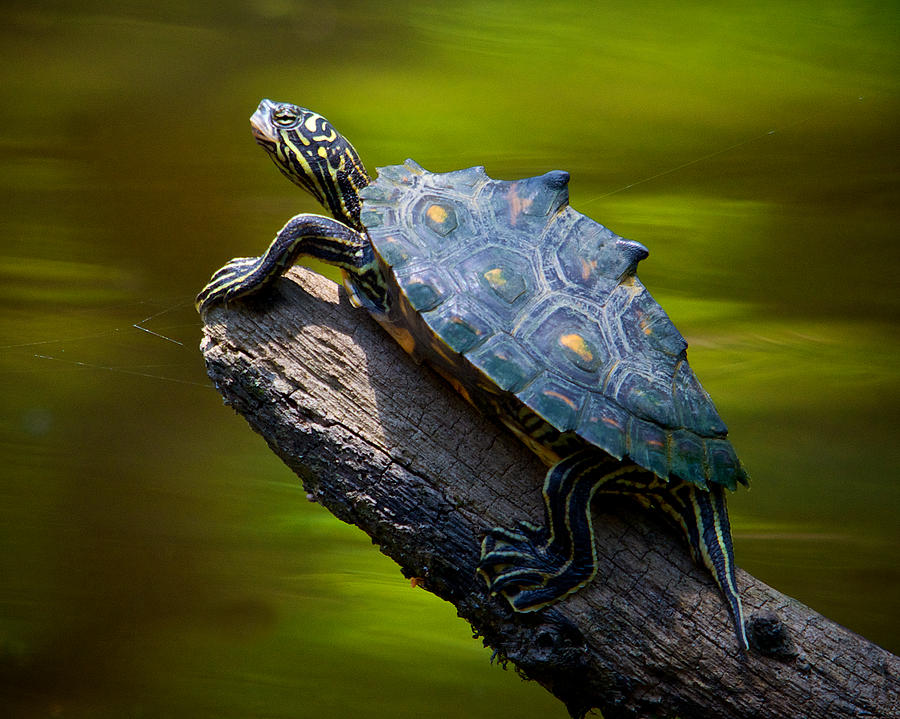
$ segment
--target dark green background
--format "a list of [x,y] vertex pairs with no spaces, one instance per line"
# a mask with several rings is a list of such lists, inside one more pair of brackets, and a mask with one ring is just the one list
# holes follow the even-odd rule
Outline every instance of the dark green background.
[[317,208],[279,175],[251,139],[247,119],[262,96],[294,101],[324,114],[352,140],[371,169],[411,157],[435,172],[481,163],[498,179],[569,169],[573,206],[651,249],[640,276],[689,340],[691,363],[716,401],[754,483],[730,502],[738,563],[762,579],[895,652],[900,649],[898,542],[898,141],[900,12],[892,2],[626,3],[465,2],[330,5],[262,0],[255,2],[5,2],[0,13],[0,171],[3,203],[0,260],[0,448],[0,699],[21,717],[561,717],[564,708],[541,689],[497,668],[449,605],[412,588],[362,533],[306,502],[299,482],[209,387],[197,347],[201,328],[191,300],[213,270],[234,255],[258,253],[292,213]]

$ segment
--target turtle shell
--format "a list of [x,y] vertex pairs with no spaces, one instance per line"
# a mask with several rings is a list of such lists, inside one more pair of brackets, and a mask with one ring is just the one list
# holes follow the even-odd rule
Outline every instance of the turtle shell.
[[364,202],[361,217],[388,282],[391,311],[382,321],[408,350],[435,367],[473,403],[496,414],[551,462],[558,446],[595,445],[618,459],[626,458],[665,479],[675,476],[704,488],[711,482],[733,488],[747,477],[726,435],[728,430],[688,364],[684,338],[635,275],[636,266],[648,253],[641,244],[626,240],[568,206],[568,173],[557,171],[517,181],[493,181],[480,166],[443,174],[429,173],[410,159],[405,164],[380,168],[378,178],[361,192]]

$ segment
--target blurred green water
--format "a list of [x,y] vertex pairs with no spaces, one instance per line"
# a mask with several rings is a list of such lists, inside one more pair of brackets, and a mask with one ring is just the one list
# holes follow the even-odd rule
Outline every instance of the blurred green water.
[[371,169],[412,157],[436,172],[480,163],[501,179],[568,168],[573,206],[652,250],[640,275],[691,343],[691,361],[728,423],[755,485],[730,501],[738,561],[745,569],[895,652],[900,649],[897,490],[898,367],[898,12],[891,4],[859,3],[594,4],[488,3],[318,5],[271,0],[257,3],[9,2],[0,11],[0,186],[4,197],[0,253],[0,366],[5,398],[1,420],[0,539],[0,698],[19,716],[315,717],[364,712],[372,716],[565,716],[555,699],[495,667],[449,606],[409,586],[362,534],[306,502],[296,480],[221,402],[203,373],[192,296],[224,260],[261,249],[290,214],[316,208],[273,169],[249,137],[247,119],[261,96],[300,102],[321,111],[352,139]]

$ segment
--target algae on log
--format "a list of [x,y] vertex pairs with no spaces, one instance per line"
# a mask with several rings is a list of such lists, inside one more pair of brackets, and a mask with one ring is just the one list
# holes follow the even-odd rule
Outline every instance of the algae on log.
[[338,285],[305,269],[294,268],[265,297],[209,311],[201,344],[209,374],[226,400],[300,477],[308,494],[338,517],[363,529],[408,577],[419,577],[426,589],[451,602],[489,646],[563,701],[574,717],[598,706],[606,717],[825,718],[900,716],[900,659],[739,570],[738,578],[754,650],[740,653],[721,594],[706,571],[693,564],[684,540],[650,513],[619,499],[597,498],[594,505],[599,571],[595,581],[556,606],[533,614],[514,614],[503,599],[490,597],[475,571],[482,537],[491,526],[511,526],[520,519],[542,521],[540,486],[546,468],[503,428],[478,414],[430,370],[413,362],[364,311],[353,308]]

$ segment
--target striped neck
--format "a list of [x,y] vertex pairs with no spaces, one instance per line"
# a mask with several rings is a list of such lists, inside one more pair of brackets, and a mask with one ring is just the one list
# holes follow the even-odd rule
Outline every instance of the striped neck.
[[358,192],[371,182],[355,148],[323,116],[299,106],[263,100],[250,122],[257,141],[269,154],[282,174],[310,194],[338,220],[359,231],[364,229],[360,220],[361,200]]

